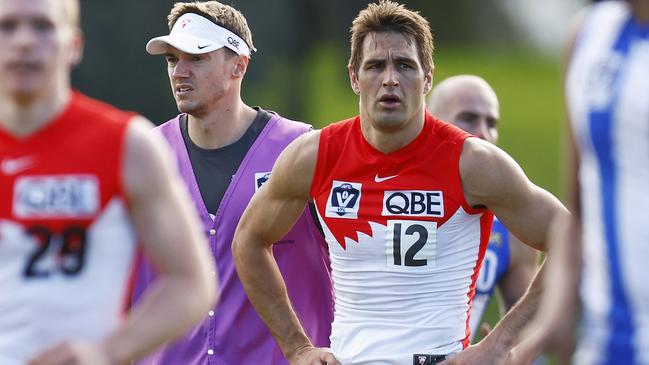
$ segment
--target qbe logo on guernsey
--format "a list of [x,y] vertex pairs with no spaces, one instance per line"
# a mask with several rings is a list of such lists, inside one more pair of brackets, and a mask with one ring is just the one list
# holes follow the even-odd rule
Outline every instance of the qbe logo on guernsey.
[[339,218],[354,219],[358,218],[358,212],[360,204],[362,183],[358,183],[338,181],[334,180],[332,184],[332,188],[329,196],[325,210],[325,216],[331,218]]
[[442,191],[423,191],[401,190],[399,191],[384,191],[383,205],[382,212],[382,216],[396,216],[429,217],[440,218],[444,216],[444,212],[443,195]]
[[13,212],[16,217],[27,218],[88,218],[95,214],[100,208],[100,191],[98,179],[92,175],[44,175],[40,176],[27,176],[19,178],[16,182],[14,187]]

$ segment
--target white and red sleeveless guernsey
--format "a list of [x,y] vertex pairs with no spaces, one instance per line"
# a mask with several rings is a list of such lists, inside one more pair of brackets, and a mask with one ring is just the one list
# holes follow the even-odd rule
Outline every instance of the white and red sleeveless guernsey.
[[464,198],[459,171],[459,160],[464,140],[470,135],[451,125],[436,119],[427,113],[423,130],[411,143],[399,150],[386,155],[373,148],[362,136],[359,117],[332,124],[321,131],[316,169],[311,191],[329,246],[335,292],[335,312],[331,338],[331,347],[335,355],[344,364],[413,364],[413,356],[420,354],[445,355],[459,351],[468,345],[468,315],[474,293],[477,275],[489,237],[493,215],[488,210],[477,210],[470,207]]
[[132,227],[127,215],[121,177],[125,130],[131,115],[77,93],[73,93],[70,102],[63,112],[42,129],[25,138],[17,138],[0,129],[0,364],[23,364],[26,358],[64,338],[95,340],[103,337],[118,324],[125,310],[130,276],[135,254],[136,242]]

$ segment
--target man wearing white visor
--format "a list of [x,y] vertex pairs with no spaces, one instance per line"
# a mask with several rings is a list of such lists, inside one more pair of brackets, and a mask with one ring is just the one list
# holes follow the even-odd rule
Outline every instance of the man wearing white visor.
[[[152,55],[165,55],[170,83],[180,114],[157,128],[172,147],[181,173],[193,199],[195,208],[203,223],[221,282],[219,304],[205,315],[203,322],[182,338],[143,360],[140,364],[288,364],[274,339],[249,302],[237,275],[231,254],[231,242],[240,217],[253,195],[268,179],[276,157],[293,140],[310,129],[310,125],[285,119],[275,113],[248,106],[241,99],[241,83],[254,49],[250,30],[243,15],[233,7],[214,1],[191,3],[175,3],[168,17],[171,31],[169,35],[153,38],[145,48]],[[273,251],[285,281],[287,291],[298,315],[309,336],[316,346],[328,347],[333,310],[332,289],[325,243],[307,208],[292,231],[274,245]],[[149,262],[143,262],[139,267],[133,299],[137,302],[155,275],[155,270]]]
[[169,45],[182,52],[190,54],[201,54],[208,53],[226,47],[239,55],[251,56],[251,51],[246,42],[233,32],[216,24],[202,15],[191,13],[186,13],[177,19],[171,30],[170,35],[157,37],[150,40],[146,47],[147,51],[153,55],[165,54]]

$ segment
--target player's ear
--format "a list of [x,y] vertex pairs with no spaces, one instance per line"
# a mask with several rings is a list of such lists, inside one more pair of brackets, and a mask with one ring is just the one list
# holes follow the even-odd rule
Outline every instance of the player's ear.
[[360,91],[358,82],[358,78],[356,73],[352,67],[353,66],[348,66],[348,70],[350,81],[350,82],[352,89],[356,95],[360,95]]
[[238,56],[240,55],[237,55],[234,64],[232,75],[237,78],[242,78],[246,72],[249,62],[249,57],[244,55]]
[[70,40],[69,61],[70,66],[73,67],[77,66],[81,62],[84,48],[84,37],[82,32],[79,28],[75,28],[71,30]]
[[425,74],[424,83],[424,93],[425,95],[429,93],[431,91],[432,87],[433,78],[434,70],[434,64],[431,64],[431,70]]

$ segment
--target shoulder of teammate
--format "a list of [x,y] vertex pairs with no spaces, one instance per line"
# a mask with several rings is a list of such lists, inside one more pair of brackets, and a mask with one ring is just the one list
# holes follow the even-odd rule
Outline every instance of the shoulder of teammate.
[[320,134],[320,130],[311,130],[301,135],[289,144],[279,156],[272,170],[271,177],[267,184],[270,193],[285,197],[291,197],[308,198],[317,163]]

